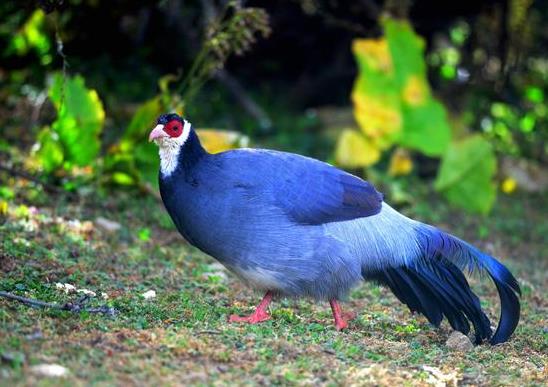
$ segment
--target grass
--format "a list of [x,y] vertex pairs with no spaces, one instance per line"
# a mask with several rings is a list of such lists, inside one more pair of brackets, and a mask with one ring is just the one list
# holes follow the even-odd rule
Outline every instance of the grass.
[[[21,304],[0,298],[0,382],[4,385],[68,385],[97,384],[110,385],[223,384],[328,385],[365,384],[386,385],[479,384],[542,385],[546,379],[548,341],[547,260],[546,201],[539,197],[523,196],[503,197],[489,217],[470,216],[449,208],[435,199],[405,210],[411,216],[435,223],[474,243],[502,259],[518,277],[523,290],[521,322],[510,342],[498,346],[482,345],[464,353],[448,349],[444,343],[451,331],[445,322],[440,329],[432,328],[422,316],[414,316],[385,289],[370,283],[356,288],[344,307],[359,313],[346,332],[334,331],[328,306],[304,300],[278,300],[271,309],[273,319],[260,325],[233,325],[227,323],[227,315],[249,313],[261,297],[243,286],[236,278],[220,269],[214,260],[186,244],[173,228],[160,203],[151,198],[122,193],[113,196],[93,194],[78,198],[48,196],[40,188],[15,182],[7,214],[0,215],[0,290],[46,301],[62,303],[77,300],[81,295],[67,294],[56,288],[56,283],[66,283],[98,293],[87,306],[110,305],[118,310],[116,317],[30,308]],[[488,280],[471,279],[493,321],[498,317],[498,301],[494,287]],[[32,366],[43,363],[63,365],[70,370],[69,376],[61,379],[48,379],[32,374]],[[93,222],[100,216],[119,222],[122,229],[113,233],[102,231]],[[147,300],[141,295],[149,290],[156,290],[156,298]]]

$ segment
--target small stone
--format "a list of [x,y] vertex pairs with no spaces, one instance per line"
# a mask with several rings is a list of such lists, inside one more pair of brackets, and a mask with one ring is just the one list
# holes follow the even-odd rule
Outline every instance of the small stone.
[[156,298],[156,291],[154,290],[150,290],[142,294],[142,297],[146,300],[148,300]]
[[76,288],[74,285],[66,283],[56,283],[56,288],[60,290],[63,290],[66,294],[76,292]]
[[449,337],[446,342],[446,346],[452,349],[466,352],[472,350],[474,346],[468,337],[460,332],[454,331]]
[[96,293],[90,290],[86,289],[77,289],[77,292],[92,297],[96,297]]
[[37,376],[48,377],[62,377],[66,376],[71,372],[67,368],[58,364],[41,364],[30,367],[30,372]]
[[95,225],[102,230],[109,233],[113,233],[118,231],[121,227],[119,223],[102,217],[98,217],[95,221]]

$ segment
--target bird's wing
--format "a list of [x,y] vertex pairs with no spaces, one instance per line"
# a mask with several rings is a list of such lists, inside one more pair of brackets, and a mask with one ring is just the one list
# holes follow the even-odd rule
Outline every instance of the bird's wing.
[[276,204],[296,222],[304,224],[319,224],[342,221],[371,216],[379,213],[382,205],[383,195],[376,190],[373,185],[355,176],[338,169],[328,164],[304,157],[291,157],[285,162],[291,164],[282,170],[272,189],[276,199]]

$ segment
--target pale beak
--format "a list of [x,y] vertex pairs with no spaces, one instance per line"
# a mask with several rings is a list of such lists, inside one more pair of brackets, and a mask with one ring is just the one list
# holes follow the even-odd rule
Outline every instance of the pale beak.
[[166,132],[163,130],[164,126],[159,124],[150,132],[149,137],[149,142],[153,141],[159,138],[166,137],[168,136]]

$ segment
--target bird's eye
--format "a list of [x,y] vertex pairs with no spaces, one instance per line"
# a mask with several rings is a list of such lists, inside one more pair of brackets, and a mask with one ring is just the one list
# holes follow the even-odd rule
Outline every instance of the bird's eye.
[[168,122],[164,129],[166,133],[172,137],[179,137],[182,133],[182,128],[183,130],[182,124],[178,121],[174,120],[169,122]]

